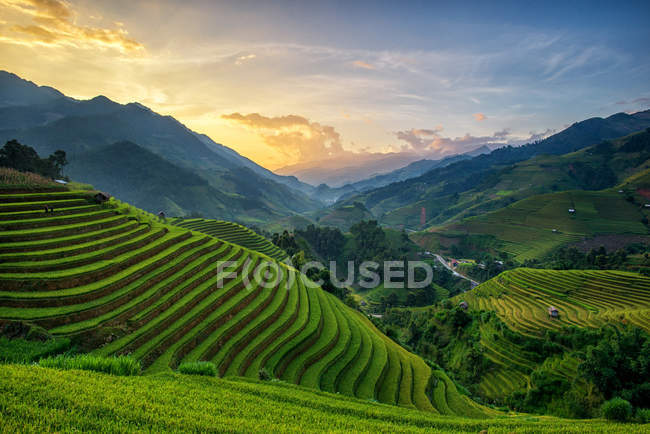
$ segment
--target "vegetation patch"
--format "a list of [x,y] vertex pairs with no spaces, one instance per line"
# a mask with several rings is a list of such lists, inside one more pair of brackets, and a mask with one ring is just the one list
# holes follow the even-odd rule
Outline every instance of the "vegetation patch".
[[86,370],[106,373],[111,375],[128,376],[139,375],[141,370],[140,362],[130,356],[108,357],[104,357],[87,354],[82,354],[73,356],[63,355],[41,359],[38,364],[43,367],[67,370]]
[[197,362],[186,362],[179,364],[178,371],[183,374],[191,375],[216,376],[218,372],[215,364],[210,362],[204,361]]

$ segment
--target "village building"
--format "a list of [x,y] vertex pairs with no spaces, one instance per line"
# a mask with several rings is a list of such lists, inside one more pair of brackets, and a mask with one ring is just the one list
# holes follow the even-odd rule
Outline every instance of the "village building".
[[96,201],[99,203],[103,203],[107,201],[111,198],[111,195],[107,193],[101,192],[99,192],[94,195],[95,202]]

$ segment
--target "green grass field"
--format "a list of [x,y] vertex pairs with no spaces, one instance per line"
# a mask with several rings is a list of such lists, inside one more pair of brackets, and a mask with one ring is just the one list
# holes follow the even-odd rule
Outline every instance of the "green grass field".
[[[262,370],[287,382],[435,413],[448,402],[462,399],[457,391],[449,389],[443,401],[426,394],[432,372],[425,362],[382,335],[364,315],[351,309],[335,297],[315,286],[288,266],[277,261],[287,256],[266,240],[237,224],[207,220],[182,220],[178,226],[165,224],[149,214],[114,200],[101,205],[93,202],[91,191],[48,192],[44,191],[30,194],[0,194],[0,320],[24,322],[43,328],[56,338],[67,338],[94,356],[131,356],[141,363],[145,375],[171,372],[184,363],[211,361],[220,375],[238,375],[256,379]],[[454,414],[488,418],[494,411],[468,402],[467,406],[452,406]],[[44,205],[54,206],[55,212],[44,213]]]
[[[106,432],[401,432],[477,433],[486,430],[490,433],[578,433],[591,432],[614,433],[643,433],[648,431],[648,425],[618,424],[597,420],[568,420],[542,416],[506,415],[488,419],[472,419],[441,415],[361,400],[279,382],[262,382],[238,378],[218,378],[167,373],[153,376],[118,377],[87,371],[61,371],[34,366],[4,365],[0,371],[0,388],[3,398],[0,402],[0,432],[62,432],[83,431]],[[453,384],[440,379],[437,394],[443,396]],[[456,412],[464,403],[460,401],[449,401],[445,408]]]

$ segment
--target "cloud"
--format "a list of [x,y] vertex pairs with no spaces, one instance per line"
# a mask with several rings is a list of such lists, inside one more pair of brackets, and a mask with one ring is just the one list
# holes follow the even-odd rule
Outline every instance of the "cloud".
[[26,23],[4,23],[2,41],[26,45],[43,45],[52,46],[63,45],[81,48],[109,48],[116,49],[122,52],[134,52],[143,50],[144,46],[128,36],[128,32],[120,26],[115,29],[97,27],[81,26],[75,23],[76,15],[70,4],[61,0],[0,0],[0,7],[18,14]]
[[256,55],[254,54],[248,54],[246,55],[241,55],[236,58],[235,63],[237,65],[241,65],[245,62],[252,60],[256,58]]
[[333,158],[350,152],[343,149],[340,136],[334,127],[311,121],[304,117],[297,115],[290,115],[274,117],[269,117],[256,113],[244,115],[239,113],[223,114],[221,118],[243,125],[259,134],[266,144],[299,162],[306,162]]
[[525,139],[524,143],[529,143],[544,139],[551,135],[555,133],[557,131],[554,129],[550,129],[550,128],[540,133],[536,133],[532,131],[528,134],[531,136],[526,139]]
[[488,117],[485,114],[481,113],[476,113],[472,116],[478,121],[482,121],[486,119]]
[[437,157],[467,152],[480,146],[485,145],[489,145],[493,148],[507,145],[518,146],[541,140],[555,133],[557,130],[547,129],[541,133],[529,132],[529,136],[514,136],[509,127],[495,132],[489,136],[475,136],[468,133],[463,136],[453,138],[449,137],[443,137],[440,133],[442,130],[442,126],[438,126],[434,129],[413,129],[395,132],[395,137],[407,143],[400,148],[401,152],[415,152],[425,157]]
[[438,156],[454,154],[466,152],[478,146],[486,144],[497,145],[504,145],[508,144],[507,138],[511,135],[510,130],[506,129],[496,132],[490,136],[474,136],[468,133],[463,136],[454,138],[444,137],[439,133],[442,131],[442,126],[438,126],[434,129],[413,129],[394,132],[395,136],[400,140],[405,141],[407,144],[401,148],[403,152],[414,151],[424,156]]
[[355,61],[351,63],[356,67],[370,70],[375,70],[376,68],[375,66],[371,64],[361,60],[355,60]]

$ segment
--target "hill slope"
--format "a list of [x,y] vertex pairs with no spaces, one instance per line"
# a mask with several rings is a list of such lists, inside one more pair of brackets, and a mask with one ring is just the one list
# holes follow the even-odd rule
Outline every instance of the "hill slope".
[[[445,374],[432,372],[423,360],[403,349],[378,331],[364,315],[347,307],[335,297],[310,284],[302,275],[291,274],[291,269],[253,251],[207,235],[160,223],[155,218],[127,205],[116,206],[113,200],[100,206],[91,200],[91,192],[65,192],[20,194],[0,193],[0,320],[24,321],[44,328],[55,336],[68,336],[88,350],[101,355],[130,354],[141,361],[147,373],[167,372],[185,361],[208,360],[214,362],[220,374],[257,377],[261,368],[286,381],[331,392],[431,411],[449,413],[440,397],[429,397],[431,380]],[[486,410],[459,394],[460,404],[450,412],[482,417]],[[44,213],[44,206],[54,207],[54,212]]]
[[[456,218],[470,216],[456,223],[434,226],[430,232],[412,235],[423,246],[435,250],[459,243],[471,244],[481,240],[483,249],[505,251],[520,261],[541,257],[559,246],[602,235],[644,238],[649,234],[645,223],[649,211],[644,207],[648,197],[646,191],[650,153],[650,131],[643,131],[616,140],[603,142],[580,151],[560,156],[541,156],[511,166],[503,170],[490,182],[483,183],[481,193],[469,192],[460,204],[447,209]],[[553,190],[571,190],[555,193],[549,193]],[[574,214],[569,213],[568,209],[576,209]],[[499,208],[491,212],[485,212],[492,208]]]
[[224,221],[200,219],[177,219],[171,222],[171,223],[177,226],[204,233],[247,248],[266,255],[279,261],[284,261],[288,257],[287,253],[262,236],[256,233],[250,229],[235,223]]
[[641,433],[647,430],[647,425],[618,424],[586,420],[581,421],[542,417],[517,416],[497,419],[480,420],[443,416],[347,398],[279,383],[260,383],[237,379],[194,378],[177,375],[138,377],[111,377],[106,375],[79,371],[59,371],[37,367],[9,365],[0,370],[0,387],[4,392],[2,425],[10,432],[27,431],[139,431],[166,432],[182,430],[207,431],[275,432],[286,431],[313,432],[476,432],[487,430],[492,433],[525,432],[574,432]]
[[[559,331],[564,327],[596,328],[609,324],[619,327],[630,324],[650,332],[650,278],[627,272],[579,270],[562,271],[519,268],[515,270],[507,271],[466,293],[456,297],[456,301],[465,300],[472,309],[496,312],[497,316],[512,330],[525,336],[543,338],[546,330]],[[564,355],[560,351],[556,357],[540,358],[540,354],[532,352],[512,333],[502,333],[489,322],[481,323],[481,344],[486,348],[485,356],[497,367],[482,377],[478,389],[483,396],[492,399],[502,399],[515,390],[527,387],[533,370],[542,368],[561,379],[571,380],[576,377],[580,359],[569,353]],[[548,311],[552,305],[559,311],[558,318],[551,318]]]
[[[471,206],[482,212],[498,208],[511,203],[510,190],[493,190],[493,188],[510,169],[512,165],[544,154],[557,155],[567,154],[600,142],[605,139],[617,138],[650,127],[650,110],[629,115],[621,113],[605,118],[594,118],[574,124],[565,130],[541,141],[516,148],[508,147],[497,149],[486,155],[482,155],[441,168],[434,169],[419,177],[396,183],[358,195],[346,198],[345,203],[360,201],[383,223],[389,225],[406,225],[414,228],[419,226],[421,207],[427,208],[427,224],[439,224],[464,215],[466,209]],[[545,190],[532,185],[530,179],[524,176],[522,183],[529,187],[527,195],[552,191],[553,182],[544,185]],[[513,199],[517,200],[527,196],[520,194]],[[574,188],[580,183],[573,182]],[[545,163],[541,160],[537,165]],[[522,169],[521,175],[526,175]],[[556,185],[557,190],[562,185]],[[495,197],[496,192],[501,194]]]
[[[502,209],[467,219],[458,224],[449,225],[431,232],[425,232],[412,235],[413,239],[419,244],[431,250],[440,250],[459,242],[476,249],[504,251],[513,256],[515,260],[522,262],[528,259],[540,258],[561,246],[597,236],[611,234],[622,236],[637,235],[643,237],[648,236],[648,229],[642,222],[646,211],[635,204],[628,202],[623,194],[613,191],[594,192],[582,191],[565,192],[535,196],[515,203]],[[569,213],[568,209],[576,209],[574,214]]]
[[[264,179],[259,179],[247,168],[234,169],[219,175],[225,188],[218,188],[191,170],[174,164],[147,150],[131,142],[119,142],[97,150],[83,153],[74,159],[66,171],[72,177],[89,183],[118,196],[152,213],[157,213],[161,210],[172,216],[185,216],[193,213],[225,219],[256,223],[279,218],[290,213],[292,208],[308,209],[310,205],[309,200],[301,202],[292,195],[289,187]],[[295,198],[296,202],[292,205],[287,204]]]
[[[129,155],[118,154],[111,146],[117,142],[129,141],[155,154],[173,165],[190,170],[224,193],[240,195],[247,200],[248,209],[267,220],[319,208],[322,204],[317,200],[310,199],[303,191],[312,191],[312,187],[301,183],[292,177],[283,177],[276,175],[230,149],[190,130],[171,116],[162,116],[137,103],[118,104],[103,96],[84,101],[69,98],[49,88],[40,88],[12,74],[0,71],[0,97],[7,95],[7,105],[0,104],[0,142],[15,139],[34,148],[42,155],[48,155],[58,149],[64,150],[70,162],[75,166],[74,174],[77,181],[90,182],[103,161],[109,166],[111,160],[127,160]],[[135,194],[127,184],[119,184],[119,190],[111,190],[112,194],[122,197]],[[112,165],[113,177],[128,176],[120,171],[120,165]],[[106,191],[110,185],[103,178],[95,186]],[[86,169],[86,163],[89,159],[94,161],[94,170]],[[205,215],[212,217],[227,217],[210,212]],[[237,217],[245,218],[248,213],[237,213]],[[143,203],[133,202],[137,206],[146,207]]]

